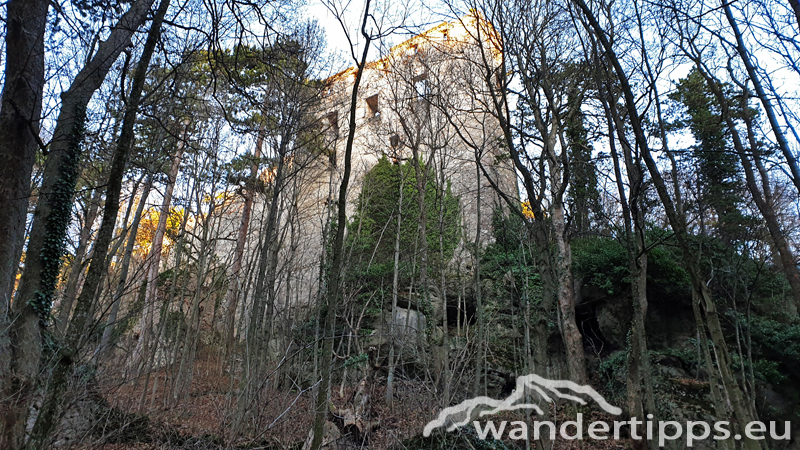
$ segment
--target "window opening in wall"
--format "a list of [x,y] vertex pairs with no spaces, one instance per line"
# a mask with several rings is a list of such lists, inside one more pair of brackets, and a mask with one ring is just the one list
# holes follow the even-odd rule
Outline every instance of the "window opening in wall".
[[331,146],[327,153],[329,165],[330,163],[331,167],[336,168],[338,159],[337,156],[337,150],[335,146]]
[[398,165],[400,162],[400,154],[399,150],[400,146],[400,138],[396,133],[390,136],[389,140],[392,149],[390,157],[391,161],[393,165]]
[[330,130],[337,136],[339,135],[338,112],[339,111],[333,111],[328,113],[326,117],[328,124]]
[[366,102],[368,107],[368,112],[367,116],[370,117],[379,116],[380,114],[378,102],[378,94],[373,95],[373,96],[366,98]]
[[417,96],[421,98],[430,95],[430,86],[428,80],[428,76],[427,72],[425,72],[412,78],[412,82]]

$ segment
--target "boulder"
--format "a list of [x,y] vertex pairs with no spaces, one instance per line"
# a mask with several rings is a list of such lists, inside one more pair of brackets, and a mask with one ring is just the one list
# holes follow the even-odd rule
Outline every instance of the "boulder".
[[[322,443],[320,447],[322,449],[331,449],[336,448],[336,443],[341,437],[341,433],[334,423],[330,421],[325,421],[324,427]],[[302,448],[304,450],[309,450],[314,437],[313,430],[310,430],[307,438]]]
[[394,320],[395,330],[402,334],[409,334],[417,336],[425,332],[426,326],[426,316],[419,311],[411,309],[397,308],[396,314]]

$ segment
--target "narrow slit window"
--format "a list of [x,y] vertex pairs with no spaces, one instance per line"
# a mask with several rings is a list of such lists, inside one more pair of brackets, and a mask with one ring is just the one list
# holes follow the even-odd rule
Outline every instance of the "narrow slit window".
[[372,117],[380,115],[378,100],[378,94],[376,94],[367,98],[366,101],[368,108],[368,112],[367,116]]
[[339,132],[338,115],[338,111],[333,111],[327,114],[327,120],[329,128],[334,134],[338,136]]
[[417,96],[421,98],[430,95],[430,86],[428,80],[428,76],[427,72],[414,76],[412,80]]

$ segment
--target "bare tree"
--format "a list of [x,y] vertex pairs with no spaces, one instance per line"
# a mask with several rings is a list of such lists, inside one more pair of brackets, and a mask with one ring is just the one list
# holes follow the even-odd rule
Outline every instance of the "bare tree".
[[[363,18],[360,28],[361,35],[364,39],[362,54],[358,57],[351,39],[351,55],[356,64],[355,74],[349,108],[348,132],[343,159],[343,173],[338,192],[336,225],[330,259],[330,266],[326,281],[327,289],[323,297],[325,316],[322,335],[323,343],[321,357],[321,384],[318,390],[315,406],[314,423],[312,430],[313,436],[309,450],[318,450],[323,442],[325,424],[328,411],[328,398],[330,393],[334,330],[341,289],[341,279],[343,264],[344,232],[347,218],[346,213],[347,191],[350,180],[352,151],[356,130],[356,113],[358,98],[358,89],[362,79],[372,41],[376,37],[367,30],[368,21],[371,16],[370,9],[371,0],[366,0]],[[341,15],[338,20],[342,21]]]
[[[706,281],[702,278],[696,254],[689,242],[685,216],[676,210],[675,203],[668,190],[660,170],[651,152],[648,141],[639,113],[636,100],[628,77],[605,30],[601,25],[594,11],[582,0],[572,0],[585,21],[586,27],[596,38],[607,57],[620,86],[635,139],[651,177],[684,257],[685,265],[692,282],[693,299],[699,331],[703,337],[708,336],[716,349],[715,354],[718,360],[717,368],[735,417],[739,423],[744,424],[753,420],[753,415],[731,370],[731,359],[723,334],[717,307]],[[758,441],[747,439],[742,442],[746,449],[758,449],[762,448]],[[715,370],[710,365],[709,370]]]
[[161,34],[161,27],[169,5],[169,0],[162,0],[152,23],[145,46],[134,76],[132,89],[123,124],[122,132],[111,161],[102,221],[95,242],[92,261],[89,267],[84,287],[77,301],[76,308],[62,349],[44,398],[43,403],[32,432],[29,444],[35,448],[43,448],[54,426],[58,407],[67,383],[67,377],[77,356],[81,341],[84,337],[86,325],[91,319],[90,315],[97,290],[103,277],[107,271],[109,262],[107,257],[120,205],[120,193],[127,162],[133,143],[133,129],[150,61]]
[[[0,202],[4,207],[0,209],[0,246],[0,394],[5,398],[12,398],[24,382],[14,378],[13,371],[18,370],[14,362],[14,352],[9,331],[13,320],[11,302],[24,241],[32,171],[36,154],[40,146],[39,130],[44,82],[44,39],[49,2],[41,0],[34,1],[16,0],[8,2],[6,11],[5,58],[5,72],[0,115]],[[24,431],[24,408],[11,408],[0,416],[0,448],[18,448],[23,445]],[[32,366],[28,371],[33,372]]]
[[6,428],[16,437],[10,439],[14,446],[21,445],[26,415],[34,386],[41,353],[40,331],[48,321],[52,295],[58,276],[66,229],[71,217],[71,204],[77,176],[86,118],[86,108],[92,96],[102,83],[118,56],[130,43],[133,34],[145,20],[154,0],[141,0],[132,4],[129,10],[123,15],[106,40],[99,44],[95,53],[74,79],[69,89],[61,95],[62,105],[45,167],[42,184],[28,243],[25,267],[16,296],[13,324],[11,328],[12,357],[11,362],[13,374],[9,386],[15,386],[9,396],[13,403],[7,412]]

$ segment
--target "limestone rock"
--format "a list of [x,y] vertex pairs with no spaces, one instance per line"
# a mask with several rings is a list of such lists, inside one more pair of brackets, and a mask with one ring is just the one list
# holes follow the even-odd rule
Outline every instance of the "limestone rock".
[[[325,421],[324,427],[322,443],[320,447],[322,449],[331,449],[336,448],[336,443],[341,437],[341,433],[334,423],[330,421]],[[314,437],[313,430],[310,430],[307,438],[302,448],[304,450],[309,450]]]

